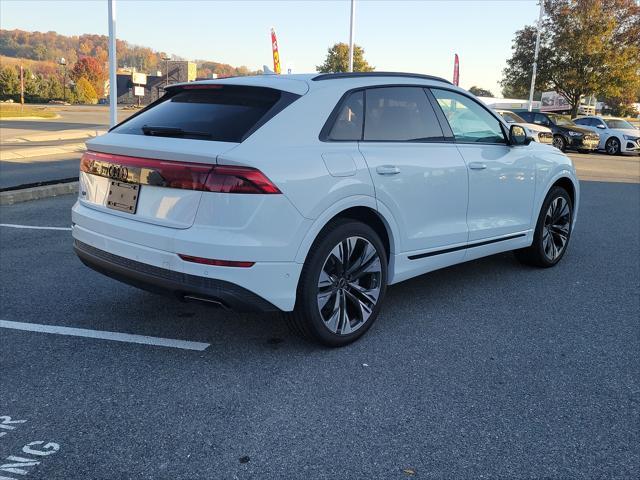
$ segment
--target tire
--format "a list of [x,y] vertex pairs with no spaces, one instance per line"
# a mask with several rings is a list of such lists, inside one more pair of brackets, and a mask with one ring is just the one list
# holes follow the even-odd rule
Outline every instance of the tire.
[[[366,224],[349,219],[339,219],[324,227],[311,247],[302,271],[298,287],[296,304],[293,312],[284,315],[292,331],[302,337],[332,347],[344,346],[356,340],[366,333],[377,318],[386,291],[388,264],[386,250],[377,233]],[[344,256],[344,251],[351,252]]]
[[514,252],[517,259],[524,264],[546,268],[556,265],[563,257],[568,246],[572,230],[573,208],[570,196],[565,189],[557,186],[551,189],[544,201],[536,224],[532,246]]
[[619,155],[621,151],[621,145],[619,140],[615,137],[611,137],[606,141],[605,146],[605,150],[607,154],[612,155]]
[[566,149],[566,141],[562,135],[554,135],[553,138],[552,145],[560,150],[564,152]]

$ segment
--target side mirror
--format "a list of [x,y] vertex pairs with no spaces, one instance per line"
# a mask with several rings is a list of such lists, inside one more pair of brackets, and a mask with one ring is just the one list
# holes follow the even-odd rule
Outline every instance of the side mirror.
[[513,146],[520,146],[529,145],[533,139],[532,137],[528,135],[524,127],[517,125],[512,125],[510,128],[510,144]]
[[606,128],[605,125],[601,124],[599,124],[598,123],[597,128],[601,129],[605,129]]

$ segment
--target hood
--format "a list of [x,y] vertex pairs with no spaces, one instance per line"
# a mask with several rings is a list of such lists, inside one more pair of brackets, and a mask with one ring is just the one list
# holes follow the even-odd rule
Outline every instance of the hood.
[[571,131],[578,132],[584,135],[589,134],[593,134],[595,133],[591,130],[575,125],[567,126],[569,125],[556,125],[557,128],[562,131]]
[[640,129],[611,129],[612,132],[619,133],[625,135],[631,136],[638,137],[640,136]]
[[518,124],[527,128],[532,131],[542,133],[542,132],[551,133],[551,129],[545,126],[536,124],[534,123],[520,123]]

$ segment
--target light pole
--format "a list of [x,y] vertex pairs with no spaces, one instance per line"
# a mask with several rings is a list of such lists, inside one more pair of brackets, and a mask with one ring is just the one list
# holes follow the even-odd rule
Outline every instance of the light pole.
[[531,112],[532,108],[533,98],[536,78],[537,70],[537,64],[539,52],[540,38],[541,33],[542,21],[544,13],[544,0],[540,0],[540,9],[538,22],[537,29],[536,42],[535,46],[533,67],[531,83],[529,97],[528,107],[528,111]]
[[162,57],[162,60],[164,60],[166,65],[166,86],[170,85],[169,84],[168,77],[169,79],[168,72],[168,67],[170,59],[170,57]]
[[108,44],[109,64],[109,124],[112,128],[117,122],[117,98],[118,94],[117,89],[117,65],[116,42],[116,0],[109,0],[108,3],[108,24],[109,40]]
[[355,10],[355,0],[351,0],[351,5],[350,28],[349,51],[349,69],[348,67],[349,72],[353,72],[354,44],[354,32]]
[[66,103],[66,75],[67,69],[66,71],[67,64],[66,60],[64,57],[60,58],[59,63],[63,68],[63,98]]

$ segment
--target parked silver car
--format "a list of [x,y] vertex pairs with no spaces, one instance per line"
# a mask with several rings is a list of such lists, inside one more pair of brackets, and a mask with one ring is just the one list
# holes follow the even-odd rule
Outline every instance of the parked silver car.
[[600,142],[597,149],[605,150],[607,154],[614,155],[624,153],[629,153],[640,152],[640,130],[624,119],[616,118],[609,118],[598,116],[586,116],[574,119],[574,123],[600,134]]

